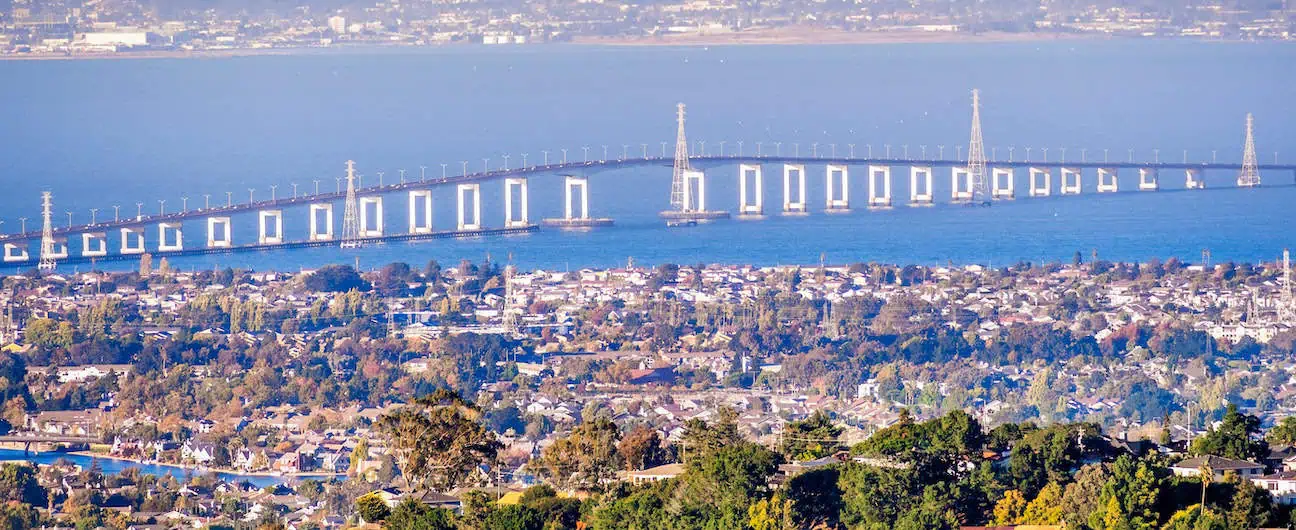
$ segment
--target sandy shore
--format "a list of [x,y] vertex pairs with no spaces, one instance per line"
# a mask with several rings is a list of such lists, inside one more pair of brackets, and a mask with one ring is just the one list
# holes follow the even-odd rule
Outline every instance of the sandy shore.
[[[1109,38],[1102,35],[1049,33],[1007,33],[997,32],[977,34],[913,30],[877,31],[848,31],[801,27],[796,28],[758,29],[736,32],[677,34],[646,37],[576,37],[569,43],[522,45],[516,47],[582,45],[619,46],[712,46],[735,45],[839,45],[951,43],[1027,42]],[[399,49],[446,48],[484,46],[470,43],[420,45],[394,44],[373,44],[327,47],[259,48],[189,51],[185,50],[167,51],[154,50],[137,52],[56,54],[0,54],[0,61],[51,60],[195,59],[214,59],[240,57],[310,55]],[[516,46],[490,46],[503,49]]]

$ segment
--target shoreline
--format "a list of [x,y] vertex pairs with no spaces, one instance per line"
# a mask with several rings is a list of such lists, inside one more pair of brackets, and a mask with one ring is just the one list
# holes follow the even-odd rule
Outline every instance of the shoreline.
[[1134,40],[1192,40],[1200,42],[1225,43],[1236,41],[1191,37],[1133,37],[1107,34],[1046,32],[989,32],[976,34],[912,29],[876,31],[815,30],[783,28],[732,32],[685,34],[633,37],[578,36],[569,41],[513,45],[491,45],[469,42],[418,44],[363,43],[328,46],[299,46],[268,48],[253,47],[209,50],[153,50],[74,54],[60,53],[0,54],[0,61],[65,61],[159,59],[219,59],[248,57],[328,55],[398,50],[505,49],[528,49],[538,47],[569,46],[573,47],[602,46],[622,48],[648,47],[769,46],[837,46],[903,44],[980,44],[1079,41]]
[[313,472],[281,473],[262,471],[254,472],[231,469],[215,468],[156,462],[151,463],[114,455],[96,453],[92,451],[69,451],[64,454],[81,456],[96,459],[104,459],[130,463],[141,466],[155,466],[164,467],[187,471],[192,471],[198,474],[222,474],[246,477],[277,478],[287,479],[298,478],[324,477],[328,478],[345,477],[346,473]]

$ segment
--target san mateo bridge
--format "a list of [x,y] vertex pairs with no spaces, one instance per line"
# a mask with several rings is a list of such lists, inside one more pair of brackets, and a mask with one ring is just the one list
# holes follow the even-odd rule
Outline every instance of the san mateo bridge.
[[[908,206],[933,206],[937,201],[933,184],[937,169],[948,169],[951,186],[950,203],[978,206],[1019,199],[1018,177],[1024,177],[1027,198],[1083,194],[1086,175],[1097,180],[1093,192],[1104,194],[1124,191],[1153,192],[1161,189],[1162,178],[1180,174],[1186,190],[1204,190],[1206,171],[1236,174],[1236,187],[1259,188],[1262,172],[1290,172],[1296,177],[1296,164],[1258,164],[1252,116],[1247,115],[1242,163],[1189,162],[1186,151],[1181,162],[1162,161],[1157,151],[1152,161],[1136,161],[1130,149],[1124,161],[1110,160],[1105,149],[1100,160],[1090,160],[1088,150],[1080,150],[1080,161],[1067,160],[1065,148],[1053,151],[1062,155],[1050,161],[1047,149],[1024,148],[1021,160],[1013,147],[1001,159],[997,148],[987,154],[981,135],[979,95],[973,90],[970,140],[948,157],[943,145],[930,158],[924,145],[920,156],[910,157],[907,149],[862,147],[812,144],[803,155],[800,143],[754,142],[755,150],[741,142],[718,142],[718,152],[707,151],[702,141],[693,155],[685,135],[685,107],[677,106],[677,135],[673,157],[667,154],[667,143],[662,141],[660,154],[651,153],[647,143],[632,157],[630,146],[623,146],[621,156],[596,158],[569,162],[566,150],[552,162],[546,151],[540,164],[529,164],[525,154],[519,167],[509,168],[507,156],[502,166],[492,170],[484,159],[482,172],[470,172],[465,161],[459,175],[448,175],[443,163],[441,176],[385,183],[364,187],[351,160],[333,192],[320,192],[318,179],[313,192],[280,198],[274,185],[269,199],[257,200],[250,189],[248,202],[235,204],[232,191],[223,205],[212,205],[208,194],[201,208],[189,209],[187,197],[178,211],[167,212],[162,200],[157,214],[145,214],[139,202],[135,216],[122,217],[120,206],[114,206],[112,221],[97,221],[98,209],[91,209],[91,223],[54,227],[52,193],[42,193],[42,230],[27,232],[25,217],[20,234],[0,234],[3,266],[24,267],[35,261],[43,271],[61,264],[127,259],[148,253],[158,256],[191,255],[309,247],[354,248],[376,243],[526,233],[545,227],[584,228],[612,225],[612,218],[591,216],[588,174],[603,170],[656,166],[673,168],[669,208],[660,214],[669,226],[731,217],[730,211],[707,208],[706,168],[738,165],[738,218],[760,218],[766,214],[763,170],[772,166],[782,168],[782,215],[808,215],[811,200],[807,195],[807,165],[825,166],[824,212],[850,212],[853,206],[850,181],[851,169],[865,169],[868,209],[887,209],[898,205],[892,193],[893,170],[908,170]],[[559,175],[563,178],[564,216],[534,223],[529,215],[528,186],[531,176]],[[487,227],[482,210],[482,184],[503,181],[503,226]],[[433,190],[454,191],[458,219],[453,229],[433,229]],[[408,201],[408,224],[401,230],[389,230],[384,212],[385,200],[401,193]],[[307,239],[291,240],[285,234],[285,208],[306,207]],[[233,217],[241,213],[256,216],[256,240],[238,244],[233,237]],[[184,222],[206,222],[206,246],[186,247],[183,232]],[[341,228],[335,232],[335,207],[342,203]],[[1121,184],[1122,171],[1138,176],[1136,182]],[[73,253],[69,242],[79,239],[79,248]],[[156,234],[150,248],[148,232]]]

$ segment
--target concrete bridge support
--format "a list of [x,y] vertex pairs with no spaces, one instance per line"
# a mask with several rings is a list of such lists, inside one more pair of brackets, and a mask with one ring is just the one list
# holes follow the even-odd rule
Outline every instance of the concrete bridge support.
[[1062,167],[1060,171],[1060,178],[1061,180],[1059,190],[1060,194],[1065,195],[1076,195],[1080,194],[1082,190],[1081,174],[1081,169],[1075,168]]
[[[1113,193],[1119,191],[1118,176],[1118,170],[1115,168],[1098,168],[1097,173],[1097,193]],[[1079,187],[1077,182],[1077,188]]]
[[[506,178],[504,183],[505,199],[505,228],[523,227],[529,225],[528,198],[528,180],[524,177],[514,177],[512,178]],[[514,186],[519,189],[519,217],[514,218],[513,191]]]
[[991,168],[991,178],[992,198],[996,200],[1010,200],[1015,198],[1015,176],[1013,168]]
[[1185,187],[1188,189],[1204,189],[1205,185],[1203,173],[1201,169],[1186,169],[1186,180]]
[[284,243],[283,218],[282,210],[263,210],[258,212],[258,243],[263,245],[280,244]]
[[1155,168],[1139,168],[1139,190],[1144,191],[1155,191],[1159,189],[1159,179],[1158,170]]
[[[569,221],[575,219],[589,219],[589,206],[588,179],[585,177],[567,176],[565,180],[564,207],[564,219]],[[580,196],[580,217],[573,217],[574,205],[572,196],[574,190],[578,191]]]
[[[457,229],[461,231],[470,230],[479,230],[482,228],[481,209],[481,201],[480,184],[476,183],[469,184],[459,184],[456,191],[458,210]],[[472,217],[471,222],[467,217],[468,212],[465,207],[465,193],[470,193],[472,196]]]
[[929,206],[934,203],[933,180],[934,182],[933,171],[930,166],[911,166],[909,188],[911,206]]
[[[800,164],[783,164],[783,213],[806,213],[807,209],[806,200],[806,183],[805,166]],[[792,182],[795,177],[797,182],[796,189],[796,200],[793,199],[793,186]]]
[[[688,212],[706,212],[705,193],[705,172],[697,170],[686,170],[683,175],[684,190],[683,203],[683,211]],[[697,189],[696,194],[694,191],[694,182],[696,182]]]
[[20,262],[28,261],[30,258],[26,244],[21,245],[16,243],[6,242],[4,245],[3,261],[7,263]]
[[178,251],[183,250],[183,236],[182,223],[176,222],[164,222],[158,224],[158,251],[163,252]]
[[[369,197],[362,197],[358,199],[359,219],[359,229],[361,237],[383,237],[385,230],[385,218],[383,197],[379,196],[371,196]],[[371,204],[374,208],[374,215],[372,220],[368,214]]]
[[[868,169],[869,173],[869,207],[874,208],[886,208],[892,206],[891,178],[891,170],[890,166],[869,165]],[[878,180],[881,179],[880,188]]]
[[1045,197],[1051,195],[1051,168],[1043,168],[1031,167],[1029,170],[1029,196],[1034,197]]
[[145,234],[143,228],[126,227],[121,229],[121,254],[126,255],[134,255],[146,253],[145,242]]
[[69,249],[68,240],[66,237],[56,236],[53,240],[53,248],[51,252],[46,255],[42,255],[42,257],[48,257],[56,260],[65,259],[69,256]]
[[[334,239],[334,220],[333,213],[334,209],[332,203],[314,203],[309,206],[309,230],[308,235],[310,241],[329,241]],[[323,217],[322,223],[321,216]]]
[[849,169],[846,165],[830,164],[826,166],[826,212],[840,212],[849,211],[850,207],[849,196]]
[[102,232],[88,232],[82,234],[82,257],[103,257],[108,255],[107,233]]
[[[739,164],[739,215],[763,215],[763,181],[762,166],[758,164]],[[754,193],[749,200],[748,183],[749,176],[754,182]]]
[[408,194],[408,234],[430,234],[433,230],[433,203],[431,190],[411,190]]
[[230,217],[209,217],[207,220],[207,248],[228,248],[232,246],[232,223]]
[[969,202],[973,200],[974,191],[970,173],[966,167],[955,166],[951,168],[951,198],[953,202]]

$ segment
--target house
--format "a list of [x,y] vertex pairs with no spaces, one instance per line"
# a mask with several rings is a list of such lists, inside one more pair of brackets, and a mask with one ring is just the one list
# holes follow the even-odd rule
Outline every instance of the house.
[[672,479],[683,473],[685,468],[683,464],[676,463],[658,466],[638,471],[634,471],[627,473],[627,478],[635,485]]
[[1188,458],[1170,467],[1175,476],[1193,477],[1200,476],[1200,470],[1205,466],[1212,471],[1214,481],[1222,481],[1227,473],[1232,472],[1240,477],[1249,479],[1261,476],[1265,470],[1263,465],[1247,461],[1231,459],[1212,455]]
[[1269,492],[1275,503],[1282,505],[1289,505],[1296,504],[1296,472],[1288,471],[1280,471],[1273,474],[1256,477],[1251,479],[1256,486]]
[[216,459],[216,445],[204,442],[198,443],[190,441],[184,444],[181,448],[181,456],[182,460],[190,460],[200,465],[209,465]]

